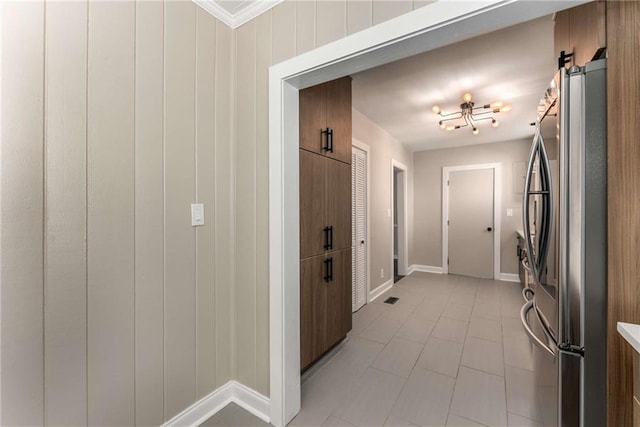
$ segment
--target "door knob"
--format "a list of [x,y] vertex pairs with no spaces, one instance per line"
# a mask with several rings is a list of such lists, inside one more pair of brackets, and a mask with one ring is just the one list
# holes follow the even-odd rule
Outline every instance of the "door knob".
[[361,242],[359,243],[364,244],[365,242],[365,240],[361,240]]
[[489,232],[493,231],[492,230],[492,227],[487,227],[486,231],[487,230]]

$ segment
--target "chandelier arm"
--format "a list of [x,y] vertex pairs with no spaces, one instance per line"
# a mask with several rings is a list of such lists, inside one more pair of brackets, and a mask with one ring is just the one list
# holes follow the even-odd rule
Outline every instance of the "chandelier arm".
[[488,120],[495,120],[493,116],[481,117],[475,117],[475,115],[472,115],[473,120],[477,121]]
[[[450,120],[458,118],[462,118],[462,113],[461,111],[457,111],[455,112],[446,114],[440,113],[438,114],[445,120]],[[449,117],[451,116],[458,116],[456,117]]]

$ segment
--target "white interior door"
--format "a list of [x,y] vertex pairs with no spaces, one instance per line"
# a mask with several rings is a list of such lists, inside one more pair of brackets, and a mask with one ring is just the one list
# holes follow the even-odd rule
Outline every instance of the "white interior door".
[[367,261],[367,168],[367,154],[365,151],[353,146],[352,151],[352,311],[356,311],[366,303],[367,289],[367,274],[368,270]]
[[455,274],[483,278],[493,278],[494,262],[494,169],[480,169],[478,170],[463,170],[450,172],[448,190],[449,195],[448,222],[448,269],[450,274]]

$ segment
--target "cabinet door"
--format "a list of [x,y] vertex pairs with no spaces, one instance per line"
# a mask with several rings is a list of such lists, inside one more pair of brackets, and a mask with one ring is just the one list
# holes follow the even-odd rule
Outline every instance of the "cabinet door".
[[301,261],[300,266],[300,344],[301,370],[305,369],[322,354],[326,351],[327,333],[326,329],[327,319],[327,283],[324,279],[325,273],[325,256],[318,256]]
[[326,108],[327,110],[326,88],[325,83],[299,91],[299,134],[300,136],[299,147],[320,154],[324,154],[323,145],[324,138],[322,132],[327,126]]
[[326,218],[326,185],[325,180],[327,159],[323,156],[300,149],[299,154],[300,184],[300,259],[318,255],[324,253]]
[[351,310],[352,302],[352,253],[351,249],[344,250],[328,253],[327,257],[332,258],[332,281],[328,282],[327,301],[327,349],[336,344],[346,336],[347,332],[351,330],[352,326],[352,314]]
[[351,78],[349,76],[326,83],[327,123],[327,127],[333,130],[333,153],[327,153],[327,156],[347,163],[351,163],[352,129],[352,105]]
[[327,220],[327,224],[333,227],[333,244],[331,250],[337,250],[350,248],[352,243],[351,192],[351,165],[327,158],[327,163],[326,167],[327,173]]

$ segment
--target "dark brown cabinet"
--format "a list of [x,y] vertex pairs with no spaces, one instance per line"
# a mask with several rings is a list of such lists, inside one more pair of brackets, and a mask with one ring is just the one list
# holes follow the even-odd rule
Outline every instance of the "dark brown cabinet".
[[300,182],[300,302],[301,368],[305,369],[346,336],[351,327],[351,136],[351,79],[347,77],[300,91],[299,105],[300,113],[300,148],[299,152]]
[[351,163],[351,77],[346,77],[299,91],[299,110],[300,148],[332,158],[347,163]]

